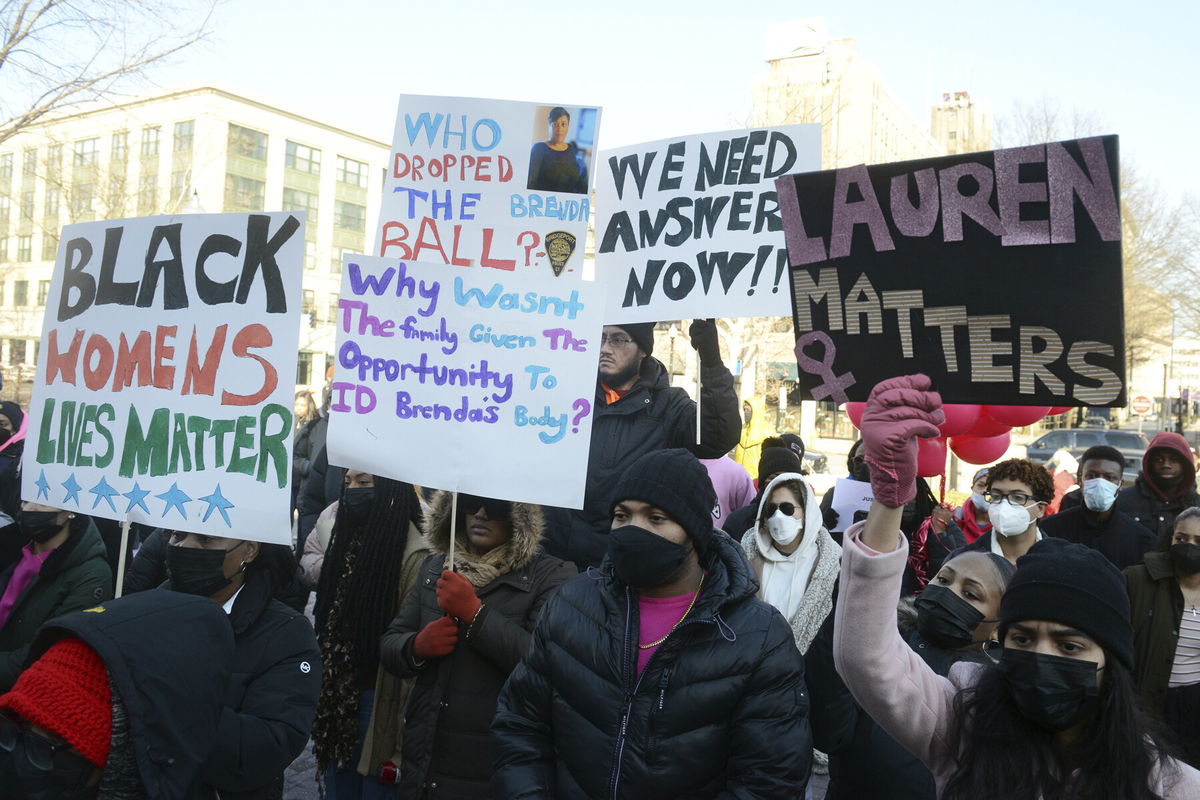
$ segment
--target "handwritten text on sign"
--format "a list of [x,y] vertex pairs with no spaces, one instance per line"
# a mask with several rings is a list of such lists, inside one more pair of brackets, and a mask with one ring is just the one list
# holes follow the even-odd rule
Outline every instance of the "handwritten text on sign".
[[47,302],[22,488],[24,499],[92,515],[225,536],[289,544],[293,371],[299,331],[299,298],[304,252],[303,215],[279,213],[175,216],[77,224],[65,227]]
[[598,280],[609,285],[609,322],[638,322],[695,317],[782,316],[790,312],[783,230],[773,179],[791,172],[820,169],[820,128],[816,125],[799,125],[688,136],[602,152],[597,180],[596,269]]
[[602,318],[600,289],[593,283],[549,284],[555,291],[547,291],[545,279],[528,273],[499,273],[488,270],[444,270],[444,266],[347,255],[338,315],[337,380],[333,383],[329,453],[331,462],[423,485],[512,500],[575,507],[582,504]]

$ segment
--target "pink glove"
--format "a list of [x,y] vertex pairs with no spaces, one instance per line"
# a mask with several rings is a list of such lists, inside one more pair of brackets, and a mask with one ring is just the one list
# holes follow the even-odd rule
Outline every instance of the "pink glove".
[[938,426],[945,421],[940,395],[928,390],[932,382],[926,375],[918,374],[889,379],[876,384],[869,397],[860,424],[865,458],[871,469],[871,482],[875,499],[887,507],[900,508],[914,498],[916,492],[917,444],[915,437],[933,438],[941,435]]

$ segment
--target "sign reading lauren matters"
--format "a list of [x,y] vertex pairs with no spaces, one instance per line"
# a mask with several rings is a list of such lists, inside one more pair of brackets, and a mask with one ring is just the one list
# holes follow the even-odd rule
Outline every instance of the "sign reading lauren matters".
[[883,378],[919,371],[929,374],[946,402],[1065,406],[1120,406],[1125,404],[1124,333],[1117,136],[1109,136],[874,166],[857,166],[778,178],[777,187],[792,275],[793,309],[801,387],[814,399],[865,400],[872,386]]

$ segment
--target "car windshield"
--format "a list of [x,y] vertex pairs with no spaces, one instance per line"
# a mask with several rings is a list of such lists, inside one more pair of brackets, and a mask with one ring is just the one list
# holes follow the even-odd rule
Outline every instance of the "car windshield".
[[1149,445],[1143,434],[1131,432],[1108,432],[1107,436],[1109,444],[1114,447],[1121,449],[1136,450],[1144,450]]

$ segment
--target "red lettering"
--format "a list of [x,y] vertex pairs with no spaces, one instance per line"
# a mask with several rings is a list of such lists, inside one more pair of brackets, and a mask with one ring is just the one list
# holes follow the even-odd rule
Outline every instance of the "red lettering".
[[[413,258],[411,250],[405,242],[408,237],[409,231],[403,223],[396,221],[390,221],[384,224],[381,238],[380,257],[389,257],[388,248],[395,247],[399,249],[399,253],[392,256],[403,260],[409,260]],[[390,236],[394,232],[398,232],[398,236]]]
[[174,354],[174,346],[167,343],[168,338],[173,340],[177,331],[177,326],[158,326],[156,330],[155,343],[155,354],[153,371],[154,387],[162,389],[171,389],[174,384],[175,366],[163,362],[173,360]]
[[477,159],[474,180],[482,182],[491,182],[491,175],[482,171],[490,167],[491,161],[491,156],[482,156]]
[[61,374],[63,381],[72,385],[76,385],[75,374],[80,348],[83,337],[83,330],[77,328],[67,352],[63,353],[58,350],[57,337],[57,329],[51,329],[49,339],[47,357],[46,382],[47,387],[55,382],[57,376]]
[[270,331],[263,324],[253,323],[240,330],[235,336],[232,347],[233,354],[239,358],[253,358],[263,367],[264,379],[261,389],[252,395],[239,395],[223,390],[221,397],[221,405],[248,406],[258,404],[274,392],[278,383],[278,375],[274,366],[267,359],[248,351],[252,348],[265,348],[271,346],[273,340]]
[[215,381],[227,333],[228,325],[223,323],[215,330],[202,365],[198,362],[197,329],[194,327],[189,347],[189,353],[185,368],[185,376],[182,389],[182,395],[194,393],[212,396],[214,392]]
[[125,334],[121,332],[117,352],[116,367],[113,374],[112,392],[131,386],[135,368],[137,372],[137,383],[139,387],[150,385],[152,381],[151,372],[152,357],[150,335],[148,331],[141,331],[137,335],[131,347]]
[[[416,242],[413,248],[412,260],[420,261],[422,250],[426,249],[435,250],[441,257],[442,263],[448,263],[449,261],[442,245],[435,220],[429,217],[424,217],[419,228]],[[426,239],[426,233],[431,234],[431,240]]]
[[491,246],[495,231],[491,228],[483,228],[483,254],[481,258],[481,266],[513,271],[515,268],[516,263],[515,259],[491,259],[490,254]]
[[473,265],[473,261],[469,259],[459,257],[458,253],[460,238],[462,230],[461,224],[455,224],[453,231],[453,240],[450,264],[458,266],[466,266],[468,267]]
[[[409,164],[408,159],[405,155],[398,153],[394,154],[393,171],[393,176],[396,178],[401,178],[405,176],[409,169]],[[403,168],[400,166],[403,161]]]
[[[85,350],[83,368],[85,385],[89,390],[96,391],[103,389],[112,370],[114,361],[114,353],[111,345],[101,334],[93,334],[89,339]],[[99,356],[98,362],[93,366],[94,356]]]
[[507,182],[513,178],[513,169],[511,160],[503,156],[498,156],[497,159],[498,165],[500,169],[499,176],[499,182]]

